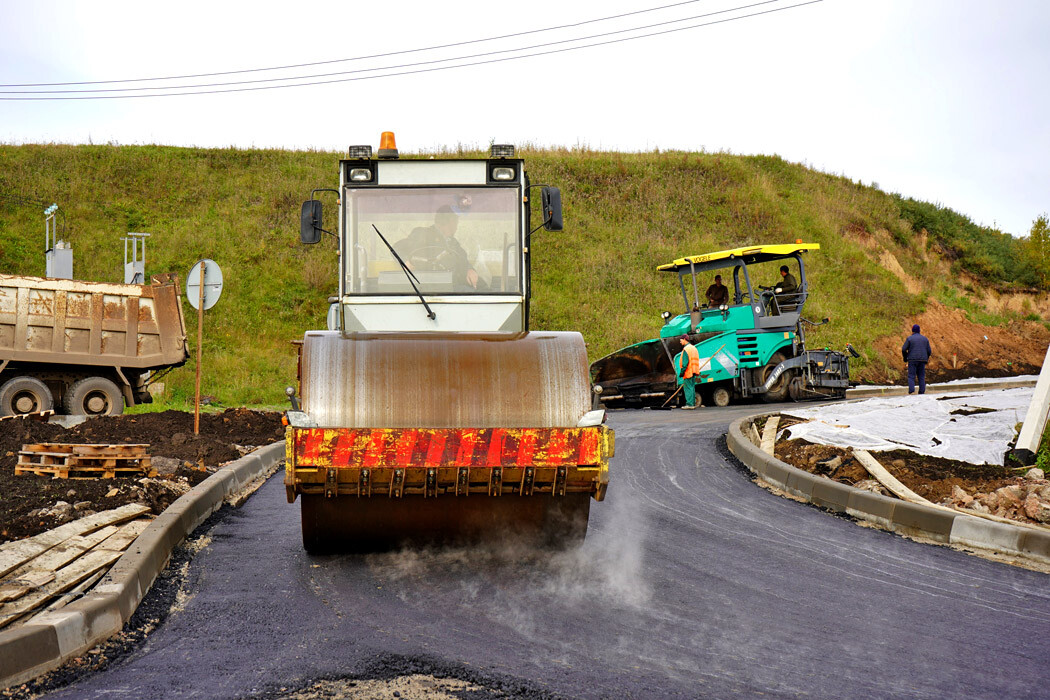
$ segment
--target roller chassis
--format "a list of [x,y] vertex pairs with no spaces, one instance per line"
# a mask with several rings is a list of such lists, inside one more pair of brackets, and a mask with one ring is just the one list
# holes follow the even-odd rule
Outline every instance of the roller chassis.
[[[612,431],[606,427],[511,429],[390,429],[314,428],[304,413],[289,412],[285,485],[289,503],[301,496],[304,546],[309,552],[369,551],[402,545],[476,541],[513,532],[516,539],[560,546],[581,542],[585,535],[591,499],[603,501],[608,483],[608,460],[614,453]],[[330,537],[333,527],[351,535],[337,540]]]
[[[612,431],[605,426],[578,428],[494,429],[486,428],[400,429],[373,428],[369,429],[298,427],[294,423],[287,428],[286,493],[291,504],[299,493],[311,495],[401,498],[416,495],[424,498],[510,495],[527,496],[545,494],[555,497],[582,492],[601,502],[608,486],[608,460],[613,454]],[[290,413],[290,420],[306,422]]]

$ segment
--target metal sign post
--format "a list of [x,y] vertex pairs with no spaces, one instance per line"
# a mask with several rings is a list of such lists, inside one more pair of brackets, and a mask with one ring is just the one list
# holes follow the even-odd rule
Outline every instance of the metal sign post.
[[199,435],[200,392],[202,360],[203,312],[215,305],[221,293],[223,282],[221,269],[213,260],[204,259],[197,262],[187,275],[186,290],[187,301],[198,311],[198,335],[195,392],[194,434]]
[[[145,284],[144,270],[146,254],[146,240],[151,233],[128,232],[126,237],[122,239],[124,243],[124,284]],[[129,258],[129,241],[131,245],[131,257]]]

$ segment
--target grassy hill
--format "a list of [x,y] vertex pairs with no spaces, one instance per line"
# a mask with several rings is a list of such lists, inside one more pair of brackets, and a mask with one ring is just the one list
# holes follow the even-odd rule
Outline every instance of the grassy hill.
[[[617,348],[656,335],[662,310],[680,311],[682,302],[672,276],[655,272],[657,265],[685,255],[758,243],[816,241],[822,246],[806,260],[813,290],[806,316],[833,320],[809,336],[813,344],[840,347],[850,340],[868,358],[854,365],[861,377],[879,377],[884,367],[873,347],[878,337],[898,333],[932,299],[970,311],[986,323],[1003,323],[1010,317],[981,308],[980,289],[1033,287],[1040,282],[1026,263],[1023,243],[1001,232],[979,227],[955,212],[771,157],[679,152],[625,154],[572,150],[523,151],[533,182],[561,186],[566,230],[561,233],[538,232],[533,238],[533,328],[582,331],[592,360]],[[58,203],[63,216],[60,236],[73,243],[76,278],[122,282],[123,236],[127,231],[148,232],[147,274],[175,271],[182,279],[195,261],[206,256],[222,265],[225,281],[222,299],[205,317],[204,389],[225,405],[278,405],[296,372],[292,341],[308,329],[323,327],[328,295],[337,289],[335,245],[331,239],[310,248],[298,243],[299,206],[313,188],[336,186],[338,153],[130,146],[0,145],[0,273],[43,274],[43,204]],[[166,404],[193,401],[193,361],[169,377]],[[195,312],[186,304],[187,324],[195,349]]]

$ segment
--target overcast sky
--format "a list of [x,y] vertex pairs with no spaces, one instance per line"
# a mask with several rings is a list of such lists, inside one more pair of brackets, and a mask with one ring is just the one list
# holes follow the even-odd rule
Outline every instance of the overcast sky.
[[[629,151],[676,149],[770,154],[945,206],[1013,234],[1027,234],[1035,217],[1050,209],[1050,7],[1045,0],[825,0],[799,6],[807,0],[601,0],[505,2],[477,1],[199,2],[0,0],[0,98],[41,97],[12,91],[120,89],[135,91],[51,93],[51,98],[225,90],[320,81],[340,81],[304,87],[129,99],[0,101],[0,141],[7,143],[100,143],[341,149],[352,143],[377,143],[380,131],[394,130],[401,150],[416,151],[494,142]],[[126,80],[252,70],[178,80],[33,87],[23,84]],[[275,71],[255,70],[310,62],[318,65]]]

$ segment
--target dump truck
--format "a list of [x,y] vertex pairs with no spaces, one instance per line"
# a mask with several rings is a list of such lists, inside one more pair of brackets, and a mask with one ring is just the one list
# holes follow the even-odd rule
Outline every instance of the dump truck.
[[[298,346],[298,390],[290,386],[285,483],[289,504],[300,499],[303,547],[309,552],[381,550],[409,544],[513,538],[562,547],[581,542],[586,533],[591,501],[604,500],[615,439],[602,410],[591,410],[586,348],[579,332],[529,331],[532,236],[540,229],[562,231],[561,191],[548,185],[533,185],[512,146],[493,145],[488,158],[400,159],[392,134],[385,133],[375,158],[369,145],[351,147],[339,170],[337,199],[338,295],[329,298],[328,329],[307,331]],[[321,199],[311,198],[301,208],[301,242],[316,245],[325,232]],[[542,215],[535,227],[531,203],[538,198]]]
[[[806,347],[805,328],[824,325],[828,318],[816,323],[801,316],[810,291],[802,255],[820,248],[818,243],[792,243],[743,247],[677,259],[656,269],[677,276],[685,311],[679,314],[663,311],[664,324],[658,338],[631,345],[595,361],[590,367],[595,406],[635,408],[676,406],[682,402],[674,358],[683,349],[678,339],[684,335],[697,347],[702,371],[696,383],[697,391],[706,405],[726,406],[734,399],[759,398],[770,403],[787,400],[841,398],[850,386],[849,359],[860,355],[847,343],[846,352]],[[727,301],[712,307],[705,294],[716,273],[727,279]],[[785,285],[779,268],[786,266],[795,288]],[[772,284],[760,286],[757,274]]]
[[147,385],[175,367],[183,365],[189,357],[178,282],[175,274],[154,275],[149,285],[119,284],[0,274],[0,416],[49,412],[70,414],[107,415],[121,414],[125,407],[153,401]]

